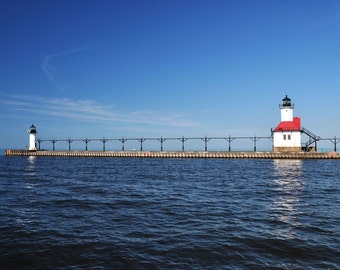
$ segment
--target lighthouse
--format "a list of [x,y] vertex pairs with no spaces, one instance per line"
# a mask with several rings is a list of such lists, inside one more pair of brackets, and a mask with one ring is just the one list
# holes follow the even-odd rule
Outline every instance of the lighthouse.
[[29,146],[28,150],[31,151],[35,151],[37,150],[36,145],[36,135],[37,131],[35,126],[32,124],[28,130],[27,132],[29,133]]
[[281,112],[281,121],[277,127],[273,131],[273,147],[274,152],[297,152],[301,151],[301,133],[302,135],[301,126],[301,121],[300,117],[294,117],[293,111],[294,109],[294,104],[291,103],[291,99],[287,95],[282,99],[282,103],[279,105]]

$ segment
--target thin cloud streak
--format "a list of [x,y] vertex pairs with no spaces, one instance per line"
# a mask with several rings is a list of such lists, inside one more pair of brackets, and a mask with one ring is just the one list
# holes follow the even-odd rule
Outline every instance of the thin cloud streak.
[[90,48],[76,48],[78,49],[74,49],[61,52],[60,53],[52,54],[44,56],[41,65],[41,67],[43,71],[48,78],[51,84],[53,84],[56,88],[60,90],[64,90],[63,83],[62,83],[56,79],[54,73],[55,69],[51,63],[54,59],[60,57],[71,54],[87,50]]
[[55,117],[67,119],[74,121],[90,121],[114,123],[115,122],[129,123],[144,124],[160,126],[185,127],[194,127],[200,125],[182,115],[178,114],[170,114],[166,115],[153,111],[133,111],[125,114],[114,111],[112,107],[98,104],[90,100],[73,100],[65,98],[56,98],[50,99],[42,97],[24,95],[20,96],[18,95],[0,99],[0,104],[6,106],[15,111],[22,111],[44,117]]
[[29,103],[25,102],[13,101],[9,100],[5,100],[1,99],[0,102],[0,104],[10,105],[17,106],[26,106],[30,105]]

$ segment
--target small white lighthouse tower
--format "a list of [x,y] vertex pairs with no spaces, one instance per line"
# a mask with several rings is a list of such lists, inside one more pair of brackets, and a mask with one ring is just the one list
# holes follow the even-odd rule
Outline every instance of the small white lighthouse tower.
[[286,94],[285,98],[282,99],[282,104],[279,105],[281,112],[281,121],[293,121],[293,114],[294,104],[291,103],[291,100]]
[[280,104],[281,116],[281,121],[279,125],[274,129],[273,134],[273,143],[274,151],[279,152],[296,152],[301,151],[301,121],[300,117],[294,117],[293,114],[294,104],[291,103],[291,99],[286,95],[282,100],[282,104]]
[[36,135],[37,131],[35,126],[32,124],[28,130],[27,132],[29,133],[29,146],[28,150],[31,151],[35,151],[37,150],[36,145]]

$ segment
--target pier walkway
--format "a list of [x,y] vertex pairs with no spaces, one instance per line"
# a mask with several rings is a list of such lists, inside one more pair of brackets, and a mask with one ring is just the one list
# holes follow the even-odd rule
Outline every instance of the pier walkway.
[[340,152],[250,152],[204,151],[39,151],[17,150],[8,150],[5,151],[5,156],[33,156],[56,157],[109,157],[132,158],[209,158],[244,159],[340,159]]

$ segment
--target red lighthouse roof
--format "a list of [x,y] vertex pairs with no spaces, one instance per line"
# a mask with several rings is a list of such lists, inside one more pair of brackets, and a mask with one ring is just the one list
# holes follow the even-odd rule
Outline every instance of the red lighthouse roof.
[[300,131],[301,129],[301,121],[300,117],[295,117],[294,116],[293,121],[284,121],[280,122],[280,124],[275,128],[274,132],[281,131]]

